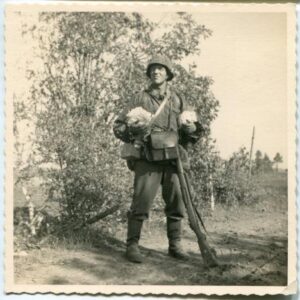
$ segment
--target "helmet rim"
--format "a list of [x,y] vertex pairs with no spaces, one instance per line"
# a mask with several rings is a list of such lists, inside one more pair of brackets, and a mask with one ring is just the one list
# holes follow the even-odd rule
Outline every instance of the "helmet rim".
[[156,56],[152,58],[148,64],[146,72],[146,76],[147,74],[148,78],[152,78],[150,76],[150,70],[151,66],[156,65],[160,65],[164,67],[165,67],[168,76],[167,81],[169,81],[173,79],[174,77],[174,75],[172,71],[171,70],[171,63],[169,59],[167,57],[163,56]]

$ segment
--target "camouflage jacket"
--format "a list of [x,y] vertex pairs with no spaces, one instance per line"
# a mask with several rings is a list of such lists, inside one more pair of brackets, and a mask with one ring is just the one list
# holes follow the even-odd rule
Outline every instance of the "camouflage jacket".
[[[168,86],[167,88],[169,95],[169,100],[160,114],[153,124],[153,128],[158,128],[165,131],[169,130],[177,132],[179,137],[179,144],[186,149],[189,144],[194,144],[201,137],[203,130],[199,121],[195,123],[197,130],[190,134],[186,133],[179,125],[178,118],[181,113],[189,108],[185,100],[177,94],[178,93]],[[151,86],[147,89],[137,94],[128,108],[123,111],[119,117],[115,120],[113,129],[115,136],[124,142],[127,143],[131,142],[131,136],[126,121],[126,114],[132,109],[139,106],[154,114],[162,102],[165,95],[159,95],[157,90],[153,89]],[[182,153],[183,157],[187,157],[187,153]],[[182,148],[181,151],[185,151]]]

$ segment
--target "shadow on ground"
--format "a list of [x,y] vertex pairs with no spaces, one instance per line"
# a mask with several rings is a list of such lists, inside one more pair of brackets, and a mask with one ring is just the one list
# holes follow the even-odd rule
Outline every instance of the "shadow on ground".
[[[234,234],[225,236],[217,234],[212,236],[212,246],[217,250],[220,266],[213,268],[207,268],[204,264],[196,242],[191,238],[184,238],[183,243],[190,243],[187,252],[189,261],[180,261],[167,256],[167,251],[156,250],[156,244],[150,241],[151,247],[140,247],[144,258],[144,264],[134,264],[127,261],[125,257],[125,243],[107,235],[99,234],[90,247],[78,247],[74,250],[59,253],[59,249],[49,249],[39,259],[48,270],[41,278],[42,282],[40,282],[38,276],[35,281],[42,284],[97,284],[166,285],[286,285],[287,247],[286,239],[271,236],[267,237]],[[38,261],[31,261],[27,256],[27,264],[30,263],[33,274],[27,276],[37,276],[39,272],[33,272],[39,269]],[[22,269],[22,258],[18,258],[15,265]],[[52,256],[51,262],[46,261]],[[159,242],[156,236],[154,241]]]

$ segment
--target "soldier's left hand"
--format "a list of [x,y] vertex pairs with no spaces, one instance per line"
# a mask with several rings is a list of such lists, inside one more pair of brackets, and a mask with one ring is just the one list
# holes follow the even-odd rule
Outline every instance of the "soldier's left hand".
[[185,133],[190,134],[196,131],[197,127],[196,129],[196,126],[194,122],[189,122],[182,124],[182,129]]

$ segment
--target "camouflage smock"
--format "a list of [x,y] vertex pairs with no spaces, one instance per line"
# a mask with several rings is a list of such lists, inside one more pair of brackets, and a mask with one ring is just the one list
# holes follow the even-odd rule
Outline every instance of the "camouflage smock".
[[164,98],[168,93],[169,100],[153,124],[153,130],[157,129],[165,131],[173,131],[178,132],[180,148],[183,164],[186,165],[188,158],[187,153],[185,150],[189,144],[193,144],[201,137],[203,130],[199,121],[195,123],[196,127],[196,131],[190,134],[181,129],[178,120],[180,114],[184,111],[190,109],[184,99],[178,95],[178,93],[168,86],[166,92],[162,95],[158,94],[158,90],[154,89],[151,86],[147,89],[137,94],[128,108],[124,110],[122,114],[115,120],[113,129],[115,136],[126,143],[132,142],[132,138],[126,123],[126,116],[129,111],[137,107],[141,107],[149,112],[153,114],[156,112]]

